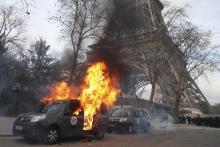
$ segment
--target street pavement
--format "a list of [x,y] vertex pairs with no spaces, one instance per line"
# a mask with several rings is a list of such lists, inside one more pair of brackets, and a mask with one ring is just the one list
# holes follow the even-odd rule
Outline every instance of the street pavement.
[[[130,135],[126,134],[107,134],[104,140],[99,141],[92,138],[88,140],[84,139],[66,139],[53,146],[61,147],[59,146],[68,147],[220,147],[220,129],[210,128],[206,128],[194,126],[180,125],[172,125],[164,126],[158,126],[153,128],[150,133],[146,134],[147,133],[139,133]],[[44,147],[48,145],[44,145],[24,140],[24,139],[20,137],[16,137],[11,135],[11,131],[14,118],[4,118],[0,117],[0,147],[28,147],[32,146],[37,147]]]

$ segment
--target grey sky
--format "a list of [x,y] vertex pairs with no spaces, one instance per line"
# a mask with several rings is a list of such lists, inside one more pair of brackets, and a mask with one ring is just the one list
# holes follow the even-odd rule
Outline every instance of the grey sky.
[[[62,52],[63,48],[65,44],[59,37],[60,37],[59,27],[53,23],[48,21],[48,17],[52,16],[56,11],[55,4],[56,0],[35,0],[35,8],[31,8],[31,14],[28,19],[27,26],[27,37],[29,42],[33,41],[41,37],[46,38],[52,49],[58,52]],[[168,0],[177,5],[182,6],[187,3],[191,5],[191,8],[188,9],[188,13],[192,22],[204,29],[209,29],[216,33],[213,42],[218,43],[220,42],[220,0]],[[199,86],[205,95],[212,104],[216,103],[220,103],[220,73],[211,73],[206,75],[209,78],[201,77],[198,82]],[[0,4],[3,3],[7,4],[16,1],[14,0],[5,0],[4,2],[0,2]]]

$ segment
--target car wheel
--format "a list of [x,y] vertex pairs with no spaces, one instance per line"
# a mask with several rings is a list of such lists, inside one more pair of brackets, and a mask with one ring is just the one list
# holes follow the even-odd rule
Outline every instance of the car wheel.
[[44,138],[43,142],[47,144],[54,144],[58,142],[60,135],[58,134],[60,134],[58,129],[54,127],[52,127],[48,129],[44,136]]
[[112,128],[107,128],[107,133],[111,134],[112,132]]
[[130,134],[134,133],[134,130],[132,125],[129,125],[128,128],[128,133]]
[[95,136],[97,140],[101,140],[104,139],[105,133],[105,131],[103,130],[97,130],[97,131],[95,135]]

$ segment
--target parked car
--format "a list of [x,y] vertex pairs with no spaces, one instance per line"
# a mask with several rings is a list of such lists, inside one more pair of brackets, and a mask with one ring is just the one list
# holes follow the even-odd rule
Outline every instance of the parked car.
[[147,132],[151,131],[150,130],[150,123],[149,116],[147,110],[138,108],[122,108],[120,109],[116,109],[110,117],[109,120],[108,132],[111,133],[112,131],[123,132],[133,133],[142,131]]
[[97,115],[93,125],[93,129],[90,131],[83,131],[84,117],[84,111],[82,110],[79,115],[73,115],[74,110],[77,110],[80,106],[80,102],[76,100],[69,100],[67,101],[57,101],[47,105],[39,113],[35,113],[23,114],[18,116],[14,123],[13,130],[14,135],[22,136],[28,139],[36,139],[44,143],[51,144],[56,144],[59,139],[69,137],[73,137],[87,135],[94,135],[98,139],[103,139],[108,125],[108,112],[105,106],[103,105],[100,111]]

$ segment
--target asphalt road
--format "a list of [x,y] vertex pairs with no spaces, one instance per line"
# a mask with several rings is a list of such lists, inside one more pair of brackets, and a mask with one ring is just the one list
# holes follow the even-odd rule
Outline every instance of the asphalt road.
[[[94,139],[90,142],[85,142],[81,139],[72,139],[64,140],[58,144],[53,146],[74,147],[220,147],[220,129],[204,128],[192,126],[174,126],[174,127],[167,129],[152,130],[150,134],[145,134],[143,133],[131,135],[117,134],[107,134],[104,140],[100,141],[94,140]],[[31,147],[29,146],[43,147],[48,145],[42,145],[35,143],[25,141],[23,138],[15,137],[0,137],[0,146],[3,147]]]

